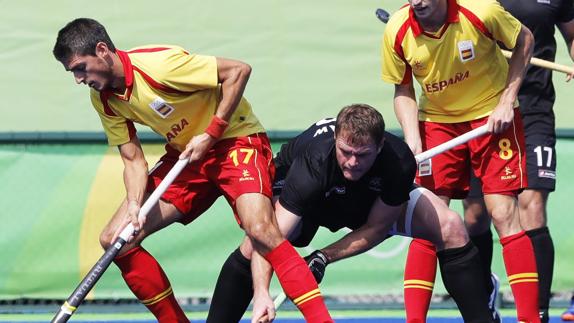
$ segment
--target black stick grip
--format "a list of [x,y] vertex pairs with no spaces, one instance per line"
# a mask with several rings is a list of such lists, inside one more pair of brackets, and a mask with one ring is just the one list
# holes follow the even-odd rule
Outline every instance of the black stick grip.
[[117,238],[113,245],[109,247],[92,268],[58,311],[51,322],[54,323],[63,323],[68,321],[85,298],[110,265],[121,249],[127,242],[121,238]]

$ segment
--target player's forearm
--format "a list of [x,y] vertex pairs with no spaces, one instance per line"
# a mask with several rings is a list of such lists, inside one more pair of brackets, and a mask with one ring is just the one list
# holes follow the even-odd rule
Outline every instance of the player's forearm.
[[218,58],[218,68],[219,80],[221,84],[221,99],[217,108],[216,115],[223,120],[228,121],[238,105],[242,97],[251,73],[251,67],[244,63],[236,61],[221,59]]
[[508,106],[513,107],[514,103],[515,102],[528,65],[532,56],[534,39],[529,29],[523,26],[518,37],[515,48],[513,50],[512,55],[509,61],[509,67],[506,86],[501,97],[500,102]]
[[418,122],[418,108],[412,87],[400,86],[395,87],[394,106],[395,113],[405,136],[405,141],[408,143],[414,142],[420,140],[420,136]]
[[272,275],[272,268],[270,264],[258,253],[254,251],[252,254],[251,266],[254,292],[254,297],[260,295],[269,296],[269,288]]
[[134,164],[129,165],[124,168],[123,176],[126,189],[126,195],[128,201],[136,201],[138,205],[143,204],[143,199],[147,182],[147,165],[140,163]]
[[384,228],[380,226],[373,226],[366,224],[361,227],[353,231],[346,235],[341,239],[330,245],[320,250],[326,255],[330,263],[362,253],[374,247],[380,243],[385,239],[388,232],[388,228]]
[[124,165],[123,178],[126,191],[126,196],[128,201],[135,201],[139,205],[143,204],[143,200],[147,183],[148,173],[148,166],[140,146],[133,143],[128,143],[120,146],[120,152]]

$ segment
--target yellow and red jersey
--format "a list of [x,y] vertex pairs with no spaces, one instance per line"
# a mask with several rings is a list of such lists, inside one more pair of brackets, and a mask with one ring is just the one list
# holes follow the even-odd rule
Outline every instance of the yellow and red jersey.
[[[99,115],[110,145],[120,145],[128,142],[135,134],[134,122],[148,126],[154,131],[164,137],[171,146],[180,151],[184,150],[186,145],[193,136],[203,133],[211,121],[221,98],[221,87],[218,81],[216,58],[211,56],[204,56],[190,53],[179,47],[169,45],[142,46],[128,51],[116,51],[124,68],[126,92],[122,94],[106,91],[98,92],[91,89],[91,101]],[[250,104],[245,98],[241,98],[237,108],[229,120],[229,124],[221,139],[244,136],[265,131],[252,111]]]
[[382,79],[393,84],[407,84],[411,82],[413,74],[423,90],[419,100],[419,120],[446,123],[452,123],[473,120],[489,115],[498,103],[507,81],[508,65],[496,42],[501,42],[508,48],[514,48],[521,29],[521,23],[507,12],[494,0],[447,0],[448,9],[446,23],[435,33],[425,32],[417,21],[413,9],[408,5],[403,7],[390,18],[384,34],[382,48]]

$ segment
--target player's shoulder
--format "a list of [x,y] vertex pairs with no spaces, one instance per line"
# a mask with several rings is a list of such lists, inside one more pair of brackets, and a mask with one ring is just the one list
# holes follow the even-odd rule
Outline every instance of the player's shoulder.
[[174,45],[167,45],[155,44],[153,45],[146,45],[133,48],[126,51],[129,56],[132,63],[134,65],[147,70],[163,69],[172,64],[179,65],[181,63],[178,58],[182,58],[191,54],[182,47]]
[[130,56],[139,57],[153,56],[164,55],[168,55],[176,53],[189,53],[185,49],[181,47],[176,45],[164,44],[148,44],[150,45],[145,45],[132,48],[126,51]]
[[457,0],[459,6],[464,8],[468,10],[478,17],[479,19],[483,20],[487,19],[491,16],[496,14],[502,8],[500,4],[497,0],[478,0],[480,1],[472,0]]
[[402,6],[399,10],[393,13],[390,17],[385,30],[385,34],[390,35],[396,35],[401,28],[404,24],[408,23],[410,6],[407,4]]
[[396,155],[400,159],[411,159],[413,156],[411,151],[409,147],[404,140],[395,135],[391,133],[386,131],[384,136],[385,140],[384,148],[386,145],[389,149],[389,151]]

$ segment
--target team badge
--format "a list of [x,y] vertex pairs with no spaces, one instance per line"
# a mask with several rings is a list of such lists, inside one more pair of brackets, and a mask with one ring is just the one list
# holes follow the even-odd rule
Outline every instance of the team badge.
[[160,97],[156,97],[149,105],[159,116],[165,119],[166,118],[175,110],[175,108],[168,104]]
[[459,56],[462,62],[466,62],[475,58],[474,46],[473,45],[472,41],[468,40],[464,40],[466,41],[462,41],[458,42],[458,44]]

